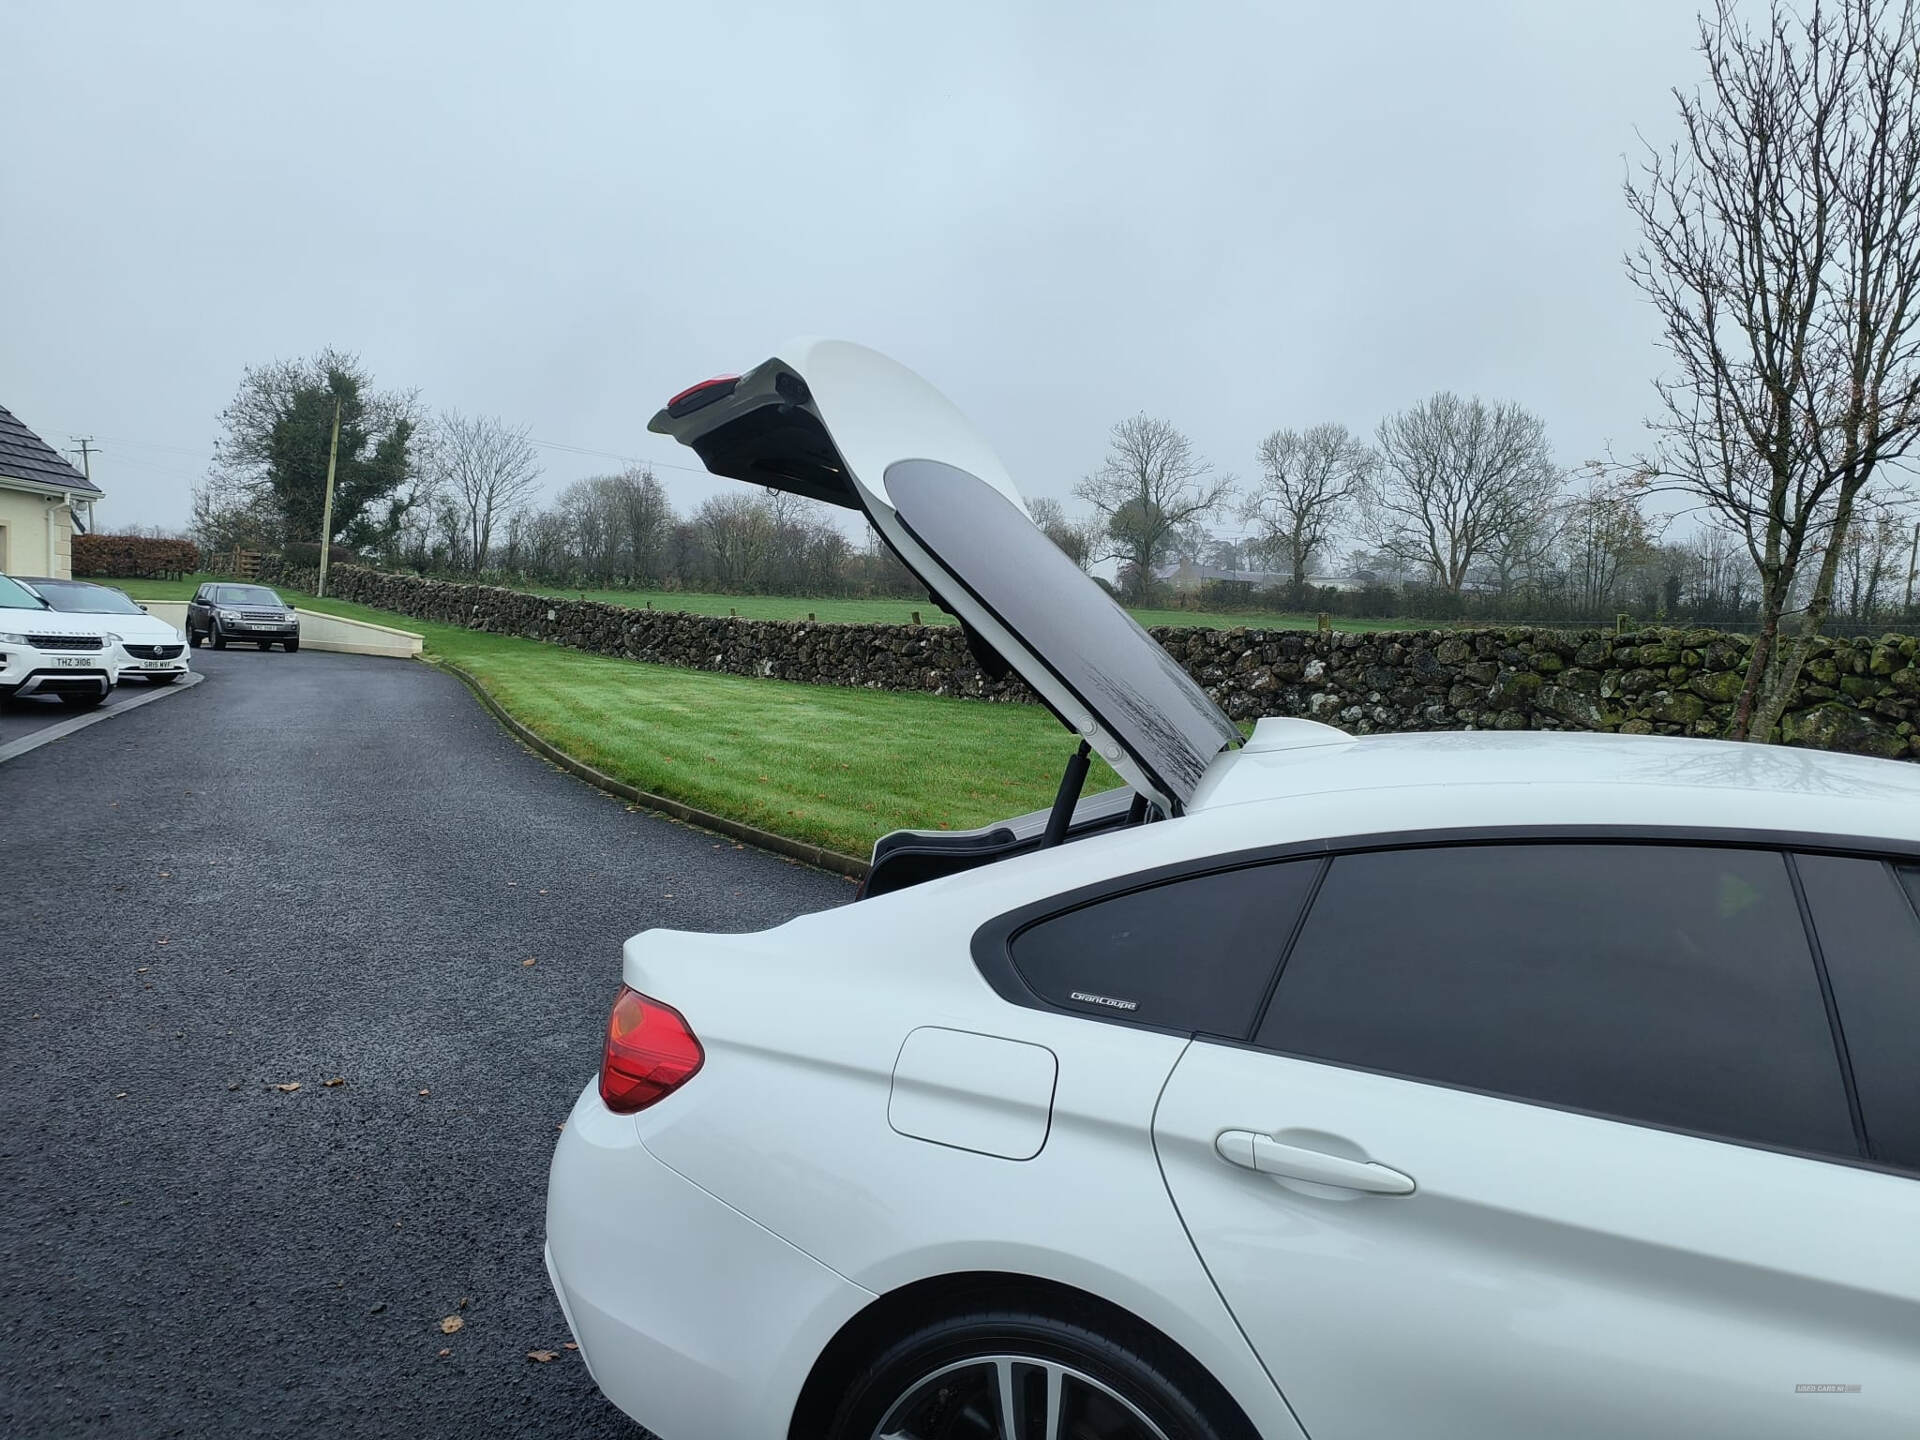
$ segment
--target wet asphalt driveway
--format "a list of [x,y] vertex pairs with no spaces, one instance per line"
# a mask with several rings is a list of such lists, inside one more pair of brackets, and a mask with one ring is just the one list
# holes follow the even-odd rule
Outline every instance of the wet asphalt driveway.
[[334,655],[195,652],[206,682],[0,764],[0,1196],[0,1435],[415,1435],[640,1436],[594,1392],[548,1289],[541,1261],[545,1174],[557,1126],[595,1067],[624,937],[647,926],[752,929],[850,898],[848,882],[628,809],[517,747],[455,679],[420,663]]

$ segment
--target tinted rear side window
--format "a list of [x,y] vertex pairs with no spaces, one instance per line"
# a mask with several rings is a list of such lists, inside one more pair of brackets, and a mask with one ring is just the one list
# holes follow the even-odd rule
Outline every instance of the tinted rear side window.
[[1796,861],[1820,942],[1854,1073],[1871,1154],[1885,1163],[1920,1169],[1920,925],[1901,879],[1920,896],[1920,871],[1906,870],[1901,877],[1881,861],[1802,855]]
[[1829,1019],[1784,856],[1771,852],[1625,845],[1520,845],[1383,852],[1336,857],[1282,974],[1258,1042],[1278,1050],[1702,1133],[1810,1151],[1854,1155],[1858,1150]]
[[1068,1008],[1185,1031],[1244,1038],[1251,1030],[1284,947],[1323,862],[1317,859],[1268,865],[1179,880],[1089,904],[1031,925],[1013,937],[1012,963],[1029,986],[1047,1000]]

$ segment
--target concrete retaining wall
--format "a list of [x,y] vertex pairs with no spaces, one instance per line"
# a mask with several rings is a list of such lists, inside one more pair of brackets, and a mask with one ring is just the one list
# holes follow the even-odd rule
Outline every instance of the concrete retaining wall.
[[[323,651],[414,658],[422,654],[423,640],[417,633],[295,607],[300,623],[302,647]],[[139,603],[148,613],[184,631],[187,601],[147,601]]]

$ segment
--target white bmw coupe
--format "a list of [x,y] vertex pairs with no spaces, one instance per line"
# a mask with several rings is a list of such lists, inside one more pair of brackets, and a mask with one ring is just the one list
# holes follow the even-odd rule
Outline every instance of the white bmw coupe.
[[[1165,652],[1040,534],[994,453],[949,403],[908,370],[851,343],[802,342],[750,371],[684,391],[653,420],[720,474],[859,509],[961,624],[983,665],[1014,669],[1077,739],[1053,810],[974,833],[886,836],[856,903],[752,935],[649,931],[628,942],[598,1078],[579,1096],[552,1162],[547,1221],[548,1270],[592,1376],[617,1406],[668,1440],[1272,1440],[1913,1437],[1920,1410],[1920,770],[1894,762],[1680,739],[1493,733],[1354,738],[1305,720],[1263,719],[1247,739]],[[1089,755],[1112,764],[1126,788],[1082,799]]]

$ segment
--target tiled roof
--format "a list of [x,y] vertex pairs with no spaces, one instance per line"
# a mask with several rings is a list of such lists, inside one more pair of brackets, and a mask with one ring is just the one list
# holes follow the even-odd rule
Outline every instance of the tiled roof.
[[4,407],[0,405],[0,477],[18,479],[93,494],[102,493],[85,476]]

